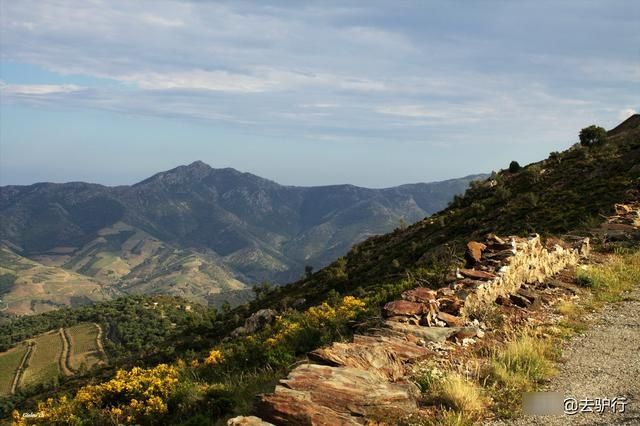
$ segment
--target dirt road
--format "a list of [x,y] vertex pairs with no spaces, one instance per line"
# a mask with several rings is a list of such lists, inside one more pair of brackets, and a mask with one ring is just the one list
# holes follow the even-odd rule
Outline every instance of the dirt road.
[[567,361],[559,366],[559,374],[551,381],[545,390],[561,392],[566,397],[574,397],[579,401],[583,399],[610,398],[624,396],[630,401],[626,405],[624,414],[607,414],[585,413],[572,415],[545,417],[525,417],[515,420],[490,423],[494,425],[517,425],[521,426],[540,425],[550,426],[579,425],[640,425],[640,287],[626,296],[626,301],[608,305],[598,312],[590,315],[585,319],[590,326],[585,333],[571,339],[563,350],[563,357]]

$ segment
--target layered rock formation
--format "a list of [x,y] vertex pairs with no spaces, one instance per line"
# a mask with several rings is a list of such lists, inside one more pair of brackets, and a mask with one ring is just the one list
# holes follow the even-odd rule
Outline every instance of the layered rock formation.
[[[404,292],[399,300],[392,301],[383,306],[384,328],[369,331],[371,335],[356,335],[351,343],[334,343],[327,347],[318,349],[309,354],[310,362],[298,366],[277,386],[272,394],[262,396],[259,405],[259,414],[266,421],[279,425],[365,425],[372,419],[388,419],[398,415],[404,416],[418,410],[418,388],[408,380],[409,367],[415,362],[434,356],[433,346],[451,340],[462,344],[473,338],[481,338],[484,334],[477,321],[472,321],[469,314],[475,309],[496,301],[533,309],[540,296],[526,288],[521,288],[522,284],[541,282],[567,267],[576,264],[589,253],[589,239],[582,239],[571,245],[558,240],[549,240],[545,246],[537,234],[527,238],[508,237],[504,239],[490,234],[484,242],[470,242],[467,247],[466,268],[459,268],[446,286],[436,290],[420,287]],[[262,419],[241,417],[231,421],[253,421],[257,423],[228,423],[233,424],[264,424]]]

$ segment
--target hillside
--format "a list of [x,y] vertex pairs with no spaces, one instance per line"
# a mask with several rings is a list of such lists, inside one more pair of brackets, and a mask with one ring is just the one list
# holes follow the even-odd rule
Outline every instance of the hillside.
[[99,281],[73,271],[54,266],[48,266],[20,256],[6,248],[0,246],[0,278],[2,282],[0,289],[0,312],[18,314],[28,314],[45,312],[49,310],[67,306],[76,307],[110,299],[118,294],[117,290],[104,285]]
[[[263,281],[283,283],[298,279],[308,265],[318,269],[343,254],[355,243],[377,234],[387,232],[402,223],[413,223],[441,208],[456,194],[462,193],[475,176],[428,184],[414,184],[385,189],[369,189],[346,185],[319,187],[290,187],[232,169],[214,169],[200,161],[152,176],[132,186],[109,187],[78,182],[63,184],[41,183],[28,186],[7,186],[0,188],[0,242],[4,245],[3,252],[14,257],[28,258],[40,267],[67,273],[64,282],[79,281],[101,285],[111,294],[167,294],[186,297],[196,302],[220,304],[225,300],[241,302],[250,298],[250,286]],[[15,306],[11,301],[28,292],[23,283],[36,284],[27,276],[18,278],[5,297],[7,311],[22,314],[40,312],[68,302],[40,297],[33,308]],[[65,288],[71,296],[87,297],[88,290],[82,288],[74,295],[74,284]],[[0,266],[12,268],[11,261]]]
[[553,153],[545,160],[530,164],[515,173],[503,170],[482,181],[472,184],[463,196],[456,197],[449,207],[404,229],[398,228],[389,234],[373,237],[356,245],[344,256],[311,277],[276,290],[262,302],[252,305],[251,309],[272,306],[285,296],[293,298],[304,297],[309,304],[320,302],[330,290],[349,293],[359,288],[365,289],[410,275],[436,283],[442,277],[438,275],[444,265],[461,258],[467,241],[481,238],[488,233],[525,236],[534,231],[545,236],[561,236],[568,233],[587,234],[607,216],[615,203],[637,196],[640,190],[640,116],[634,115],[608,133],[608,142],[601,146],[584,147],[578,144],[561,153]]
[[[345,385],[337,375],[334,379],[322,374],[337,374],[343,360],[353,348],[386,348],[403,357],[431,356],[451,333],[479,337],[477,326],[466,325],[459,304],[469,293],[466,287],[483,288],[488,280],[503,280],[519,291],[489,321],[523,323],[522,309],[549,298],[575,294],[577,285],[555,281],[543,288],[518,288],[526,275],[537,274],[543,281],[566,266],[575,265],[582,255],[583,237],[594,236],[596,245],[605,246],[608,238],[629,227],[640,210],[640,129],[636,116],[610,132],[603,145],[576,146],[518,170],[504,170],[473,186],[447,208],[417,223],[357,244],[347,255],[305,279],[289,285],[262,290],[255,301],[228,311],[199,311],[194,317],[170,298],[164,305],[178,326],[174,332],[162,313],[164,328],[155,345],[137,346],[151,336],[142,323],[134,325],[131,320],[141,315],[147,324],[156,314],[143,299],[120,298],[118,310],[112,301],[87,308],[63,310],[10,321],[0,331],[6,349],[42,332],[60,327],[60,323],[105,322],[124,332],[119,352],[106,347],[112,367],[130,366],[131,355],[137,354],[135,363],[149,368],[121,371],[116,377],[105,375],[103,384],[84,388],[105,407],[97,410],[82,408],[84,403],[77,398],[58,406],[97,420],[106,413],[120,413],[102,397],[123,377],[135,384],[157,379],[166,384],[168,393],[156,414],[172,424],[216,424],[216,420],[256,410],[256,394],[269,394],[261,400],[271,406],[271,415],[295,419],[296,412],[308,406],[282,405],[298,392],[313,392],[313,397],[327,402],[310,383],[331,387]],[[394,328],[440,340],[426,351],[406,342],[383,337],[368,338],[359,336],[350,344],[352,334],[371,328],[379,331],[383,312],[388,321],[400,321]],[[390,364],[380,371],[351,377],[363,381],[355,397],[365,402],[375,398],[385,404],[385,392],[369,392],[367,382],[379,389],[404,389],[379,378],[399,374],[392,357]],[[485,241],[485,249],[475,270],[459,270],[463,275],[451,278],[452,268],[463,266],[462,255],[468,240]],[[439,310],[434,318],[425,313],[430,326],[411,324],[412,312],[417,297],[434,297]],[[120,406],[142,424],[155,424],[159,418],[146,416],[146,407]],[[318,367],[305,362],[297,369],[291,370],[310,350],[323,364]],[[497,272],[512,261],[526,266],[501,275]],[[275,383],[289,374],[290,393],[281,386],[273,393]],[[637,253],[618,260],[621,267],[632,261],[637,263]],[[360,363],[372,362],[373,354],[357,355]],[[132,386],[127,397],[136,398],[143,389]],[[551,239],[561,235],[566,241],[581,240],[576,246]],[[64,390],[72,394],[83,382],[71,383]],[[17,403],[33,408],[33,400],[18,399]],[[333,400],[349,409],[349,398]],[[627,199],[633,202],[613,210],[614,205]],[[393,395],[413,401],[404,390]],[[516,235],[506,240],[485,234]],[[406,291],[419,285],[424,287],[416,294]],[[465,345],[450,343],[463,354]],[[443,284],[459,284],[455,291]],[[597,279],[587,274],[585,283]],[[533,231],[543,236],[527,237]],[[473,309],[472,298],[465,301]]]

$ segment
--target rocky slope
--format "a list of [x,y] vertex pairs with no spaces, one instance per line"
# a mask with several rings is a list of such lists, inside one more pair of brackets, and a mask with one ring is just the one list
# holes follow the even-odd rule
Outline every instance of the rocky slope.
[[[476,320],[471,321],[468,312],[504,298],[525,308],[541,300],[536,292],[520,287],[542,282],[568,266],[575,265],[589,253],[589,239],[579,240],[574,246],[560,245],[559,241],[542,246],[539,235],[526,239],[512,237],[503,239],[492,235],[484,243],[470,242],[467,247],[468,268],[460,268],[452,283],[436,290],[420,287],[404,292],[401,299],[387,303],[384,307],[385,322],[383,328],[371,330],[367,335],[356,335],[352,343],[338,343],[313,351],[309,356],[314,363],[303,364],[293,369],[285,380],[281,380],[274,393],[262,396],[258,411],[264,419],[278,425],[336,425],[363,425],[373,419],[388,419],[398,416],[406,416],[418,411],[418,390],[407,378],[412,364],[422,359],[437,357],[436,348],[449,340],[464,342],[483,337],[484,332]],[[258,419],[252,419],[253,424],[259,424]],[[236,418],[230,424],[241,420]]]

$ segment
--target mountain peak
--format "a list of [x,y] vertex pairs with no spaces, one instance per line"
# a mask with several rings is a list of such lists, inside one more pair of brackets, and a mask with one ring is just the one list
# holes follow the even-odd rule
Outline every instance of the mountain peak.
[[212,169],[211,166],[210,166],[202,161],[198,160],[195,161],[185,166],[183,166],[189,169]]

